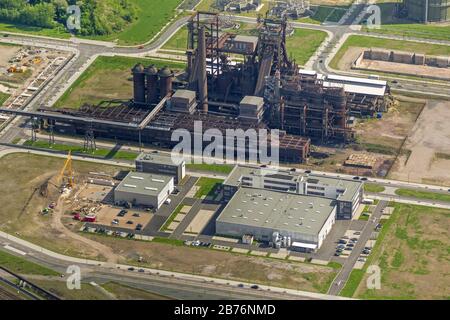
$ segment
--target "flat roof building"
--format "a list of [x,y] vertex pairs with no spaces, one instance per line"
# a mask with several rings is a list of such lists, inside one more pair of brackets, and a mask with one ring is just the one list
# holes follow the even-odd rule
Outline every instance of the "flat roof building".
[[338,219],[351,219],[356,211],[362,199],[363,193],[363,182],[350,179],[340,179],[318,175],[295,172],[284,170],[279,170],[248,165],[236,165],[223,184],[224,199],[231,199],[240,187],[247,187],[286,192],[292,194],[298,194],[333,199],[337,201],[337,210],[336,214]]
[[177,184],[185,177],[185,163],[184,159],[177,157],[173,159],[170,153],[164,153],[155,151],[150,153],[142,153],[135,159],[136,169],[138,172],[142,172],[166,175],[174,177],[174,183]]
[[138,172],[130,172],[120,183],[114,190],[114,202],[119,205],[128,202],[137,206],[146,206],[158,209],[170,195],[174,189],[174,178],[170,176]]
[[336,201],[331,199],[262,189],[241,187],[234,195],[223,210],[216,221],[216,233],[220,235],[239,237],[246,235],[253,235],[256,240],[274,242],[274,235],[288,239],[288,243],[296,242],[296,246],[301,248],[303,243],[304,251],[314,251],[320,247],[334,224],[336,217]]

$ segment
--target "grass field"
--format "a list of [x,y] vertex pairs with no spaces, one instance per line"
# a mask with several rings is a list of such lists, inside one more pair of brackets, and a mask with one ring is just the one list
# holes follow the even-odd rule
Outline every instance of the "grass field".
[[[298,64],[303,65],[310,59],[327,36],[325,32],[314,30],[296,28],[293,36],[287,37],[287,49],[290,56],[295,59]],[[182,51],[186,50],[188,33],[187,28],[182,28],[164,45],[162,49],[177,50]],[[257,34],[256,30],[254,29],[255,25],[249,24],[241,24],[241,28],[238,30],[233,30],[230,32],[235,32],[239,34],[256,36]]]
[[57,108],[65,107],[66,108],[78,108],[86,103],[91,104],[97,104],[103,101],[114,100],[130,100],[132,96],[131,68],[137,63],[142,63],[146,65],[154,64],[159,67],[167,66],[179,70],[185,68],[183,63],[151,59],[123,57],[98,57],[92,64],[74,83],[62,96],[54,105]]
[[220,179],[208,178],[202,177],[197,181],[196,186],[200,187],[196,193],[194,197],[197,198],[202,198],[203,196],[207,196],[215,190],[219,185],[223,183],[224,180]]
[[62,144],[57,144],[49,145],[48,141],[42,141],[38,140],[34,142],[29,140],[24,143],[25,146],[30,146],[42,149],[51,150],[62,151],[66,152],[71,151],[75,155],[90,155],[96,157],[108,159],[127,160],[133,161],[139,155],[133,152],[123,151],[111,149],[97,149],[92,153],[85,151],[83,147],[81,146]]
[[15,273],[21,274],[32,275],[54,276],[58,276],[59,273],[46,267],[37,264],[16,256],[8,253],[4,251],[0,250],[0,266],[1,266]]
[[[448,237],[448,231],[450,227],[450,210],[402,204],[394,204],[395,210],[390,219],[383,223],[383,227],[376,244],[363,269],[359,271],[353,271],[346,286],[341,293],[341,295],[367,299],[448,299],[448,288],[450,284],[449,272],[450,268],[448,263],[450,256],[449,250],[450,246],[450,241]],[[381,270],[381,290],[367,289],[365,283],[368,275],[364,273],[369,265],[378,265]]]
[[450,25],[446,24],[430,24],[414,23],[413,21],[405,19],[401,19],[394,17],[394,9],[395,3],[391,0],[387,1],[378,1],[377,5],[381,8],[382,25],[380,29],[370,29],[364,26],[363,30],[369,33],[386,34],[404,37],[410,37],[450,41]]
[[[148,1],[149,0],[131,0],[138,7],[138,17],[136,21],[129,25],[121,32],[103,36],[90,36],[82,37],[96,40],[109,41],[114,41],[121,45],[135,45],[144,43],[150,41],[176,14],[175,9],[183,0]],[[61,26],[54,29],[39,28],[27,26],[4,23],[0,23],[0,31],[5,31],[22,33],[59,38],[69,38],[70,34]]]
[[10,95],[2,92],[0,92],[0,106],[2,106],[7,99],[8,99]]
[[384,39],[367,36],[351,35],[346,41],[330,63],[330,66],[335,69],[338,69],[338,64],[350,47],[365,48],[383,48],[387,49],[421,53],[431,55],[450,55],[450,46],[432,44],[409,41],[404,41]]
[[364,183],[364,191],[368,192],[372,192],[379,193],[384,191],[386,189],[383,186],[371,183]]
[[188,170],[199,171],[204,171],[217,173],[228,174],[233,170],[234,166],[230,165],[222,164],[187,164],[186,167]]
[[396,194],[400,196],[410,197],[414,198],[432,200],[443,201],[450,202],[450,194],[435,193],[433,192],[420,191],[411,189],[406,189],[400,188],[395,191]]

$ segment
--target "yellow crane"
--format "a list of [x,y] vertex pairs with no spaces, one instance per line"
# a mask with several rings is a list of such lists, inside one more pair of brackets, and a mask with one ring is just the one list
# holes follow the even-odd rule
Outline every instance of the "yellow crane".
[[62,178],[66,178],[67,180],[67,186],[71,188],[74,186],[74,172],[72,168],[72,158],[71,151],[69,151],[68,154],[67,158],[63,167],[59,175],[58,174],[57,184],[59,185],[61,182]]

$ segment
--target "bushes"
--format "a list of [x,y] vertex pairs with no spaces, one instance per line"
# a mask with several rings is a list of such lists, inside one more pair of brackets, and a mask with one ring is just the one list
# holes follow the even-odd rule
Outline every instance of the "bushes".
[[[0,21],[16,24],[52,29],[60,25],[65,26],[68,16],[66,11],[68,6],[77,3],[77,1],[71,0],[32,0],[28,1],[22,0],[0,0]],[[108,35],[123,30],[126,26],[137,18],[137,8],[131,0],[85,0],[80,4],[81,14],[81,30],[77,31],[82,35]]]

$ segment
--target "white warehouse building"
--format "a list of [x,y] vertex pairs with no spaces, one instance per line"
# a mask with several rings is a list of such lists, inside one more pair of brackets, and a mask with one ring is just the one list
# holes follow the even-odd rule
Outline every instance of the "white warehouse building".
[[245,235],[252,235],[256,240],[272,242],[275,234],[290,240],[288,246],[296,250],[309,252],[318,250],[334,225],[336,218],[336,201],[332,199],[275,191],[245,187],[241,187],[236,192],[216,220],[216,234],[234,237],[241,237]]
[[126,202],[139,206],[144,206],[153,207],[157,209],[159,208],[174,190],[174,177],[170,176],[161,175],[138,172],[130,172],[114,190],[114,200],[116,204],[120,205]]

